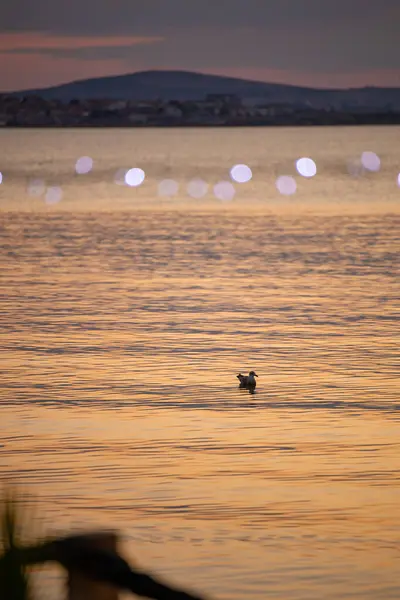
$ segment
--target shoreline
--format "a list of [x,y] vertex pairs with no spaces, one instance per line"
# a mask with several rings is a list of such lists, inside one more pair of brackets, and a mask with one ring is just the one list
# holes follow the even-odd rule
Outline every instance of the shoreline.
[[340,127],[347,126],[351,127],[370,126],[400,126],[400,114],[393,118],[363,118],[358,115],[354,119],[348,118],[338,119],[334,121],[326,121],[317,119],[313,120],[301,121],[294,119],[269,122],[234,122],[216,123],[210,122],[200,123],[178,122],[134,123],[127,123],[123,121],[109,122],[99,122],[63,123],[10,123],[0,126],[0,129],[103,129],[211,129],[234,128],[288,128],[293,127],[297,128],[316,127]]

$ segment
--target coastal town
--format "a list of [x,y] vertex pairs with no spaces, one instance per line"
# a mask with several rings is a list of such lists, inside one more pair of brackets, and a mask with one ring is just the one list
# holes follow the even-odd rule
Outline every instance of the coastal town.
[[188,126],[277,126],[324,125],[400,124],[400,111],[389,107],[386,110],[360,106],[340,109],[336,107],[315,107],[310,104],[269,103],[261,99],[245,99],[233,94],[210,94],[199,100],[152,100],[144,101],[119,99],[73,99],[69,100],[47,99],[37,95],[0,94],[0,127],[171,127]]

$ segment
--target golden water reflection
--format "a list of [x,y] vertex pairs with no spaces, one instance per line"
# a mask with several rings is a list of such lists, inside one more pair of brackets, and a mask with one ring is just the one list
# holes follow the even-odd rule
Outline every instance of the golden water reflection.
[[[12,476],[39,497],[46,531],[103,526],[119,528],[126,536],[126,550],[131,559],[162,576],[220,598],[262,597],[291,598],[398,598],[399,518],[398,285],[395,256],[398,248],[395,214],[341,215],[337,216],[265,215],[249,221],[238,213],[154,213],[50,214],[3,214],[3,235],[7,252],[2,259],[2,386],[0,392],[2,431],[0,454],[2,477]],[[253,369],[259,374],[256,395],[238,389],[235,373]]]

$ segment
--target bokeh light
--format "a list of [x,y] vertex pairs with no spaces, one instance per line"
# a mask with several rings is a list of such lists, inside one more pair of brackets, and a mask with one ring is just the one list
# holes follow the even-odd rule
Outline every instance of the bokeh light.
[[92,170],[93,166],[93,159],[87,156],[81,156],[76,162],[75,166],[75,170],[77,174],[86,174],[90,172]]
[[219,181],[214,187],[213,191],[216,198],[223,201],[230,201],[234,198],[235,194],[235,189],[231,182],[227,181]]
[[145,179],[145,175],[144,171],[140,168],[132,168],[127,171],[125,175],[125,182],[128,186],[132,187],[136,187],[141,185]]
[[3,176],[1,172],[0,173],[0,184],[2,184],[3,180]]
[[316,176],[317,170],[316,163],[310,158],[306,157],[302,157],[296,161],[296,169],[301,176],[309,178]]
[[44,194],[46,188],[45,183],[45,181],[41,179],[35,179],[30,182],[29,182],[27,190],[29,195],[34,197],[38,197]]
[[63,193],[61,188],[56,186],[55,186],[47,188],[45,196],[45,200],[46,204],[51,205],[53,205],[61,201]]
[[171,179],[165,179],[160,182],[158,186],[158,192],[160,196],[169,197],[176,195],[179,189],[179,185],[175,180]]
[[284,175],[277,178],[276,183],[276,187],[282,195],[293,195],[297,189],[297,185],[295,179],[291,176]]
[[230,171],[230,175],[233,180],[238,183],[246,183],[252,179],[252,172],[249,166],[242,164],[238,164],[233,166]]
[[400,188],[400,174],[399,172],[397,179],[397,183]]
[[126,185],[125,180],[125,176],[127,172],[127,169],[121,168],[117,170],[114,177],[114,181],[116,184],[125,186]]
[[207,194],[208,188],[208,184],[204,180],[200,179],[193,179],[188,183],[187,190],[188,193],[192,198],[199,199],[203,197]]
[[361,163],[365,169],[372,172],[376,172],[380,170],[381,163],[380,159],[376,153],[369,151],[364,151],[361,156]]
[[349,174],[354,177],[360,177],[365,174],[365,169],[360,159],[354,159],[356,160],[351,160],[347,162],[347,169]]

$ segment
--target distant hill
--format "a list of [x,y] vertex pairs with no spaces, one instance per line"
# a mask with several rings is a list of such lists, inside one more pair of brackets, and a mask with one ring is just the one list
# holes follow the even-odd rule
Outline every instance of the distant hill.
[[49,88],[25,90],[13,93],[18,96],[39,95],[45,99],[58,99],[63,101],[88,99],[153,100],[160,99],[164,101],[173,100],[200,100],[205,98],[207,94],[234,94],[243,99],[257,99],[261,102],[270,103],[288,103],[296,105],[310,104],[317,108],[331,107],[340,108],[348,108],[356,106],[384,110],[391,109],[400,111],[400,88],[366,88],[342,90],[327,90],[268,83],[185,71],[158,71],[154,70],[122,75],[81,80]]

